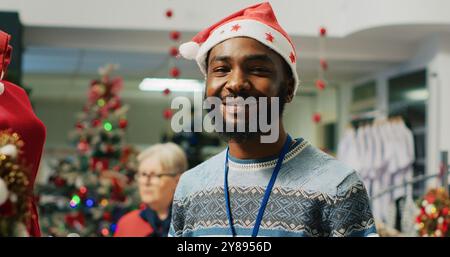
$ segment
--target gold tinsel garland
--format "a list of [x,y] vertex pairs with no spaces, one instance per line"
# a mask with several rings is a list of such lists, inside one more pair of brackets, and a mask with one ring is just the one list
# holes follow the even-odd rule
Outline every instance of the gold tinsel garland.
[[7,191],[7,198],[5,202],[0,205],[0,236],[14,236],[23,235],[24,231],[18,231],[24,228],[24,225],[29,217],[29,198],[31,195],[31,191],[29,185],[29,178],[25,166],[20,157],[21,150],[24,145],[23,141],[18,134],[9,129],[7,130],[0,130],[0,177],[6,185]]

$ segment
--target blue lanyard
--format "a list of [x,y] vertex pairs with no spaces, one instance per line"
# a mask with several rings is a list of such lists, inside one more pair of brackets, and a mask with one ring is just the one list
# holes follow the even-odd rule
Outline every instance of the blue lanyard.
[[[287,138],[281,152],[280,153],[275,167],[270,180],[265,191],[265,192],[252,233],[252,237],[256,237],[258,233],[265,209],[274,185],[278,174],[281,168],[283,160],[285,156],[289,149],[289,147],[292,141],[291,137],[287,134]],[[236,236],[235,229],[233,225],[233,219],[231,213],[229,193],[228,186],[228,172],[229,168],[228,165],[229,149],[228,147],[226,153],[225,168],[224,189],[226,206],[226,210],[229,224],[232,236]]]

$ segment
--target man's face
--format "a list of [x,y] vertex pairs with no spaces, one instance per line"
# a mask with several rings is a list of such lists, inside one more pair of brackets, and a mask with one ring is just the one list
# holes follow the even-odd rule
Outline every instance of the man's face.
[[[222,99],[221,112],[226,123],[232,123],[235,127],[238,122],[248,123],[249,117],[248,112],[250,106],[241,106],[226,104],[226,98],[232,98],[241,97],[245,99],[248,97],[255,97],[257,101],[261,97],[267,97],[270,104],[270,97],[280,97],[280,116],[285,103],[292,100],[294,85],[293,77],[288,75],[288,67],[280,55],[254,39],[245,37],[237,37],[225,41],[215,46],[210,52],[207,61],[206,97],[218,97]],[[230,133],[225,133],[225,135],[231,138],[244,140],[260,134],[258,131],[253,133],[247,131],[243,133],[236,132]],[[238,119],[238,112],[245,112],[245,120],[243,121]],[[258,117],[262,111],[270,113],[270,109],[259,109],[259,105],[257,105]]]

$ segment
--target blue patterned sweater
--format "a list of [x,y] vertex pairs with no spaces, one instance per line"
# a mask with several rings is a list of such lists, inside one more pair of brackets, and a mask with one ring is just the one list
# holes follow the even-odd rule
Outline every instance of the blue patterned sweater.
[[[359,176],[355,171],[316,148],[300,138],[293,144],[283,160],[283,164],[273,189],[262,220],[258,236],[364,236],[377,235],[366,189]],[[224,193],[224,164],[226,152],[224,151],[183,174],[175,192],[169,236],[231,236],[226,211]],[[242,160],[229,156],[229,181],[230,203],[237,236],[250,236],[255,222],[266,187],[277,161],[277,157],[257,160]]]

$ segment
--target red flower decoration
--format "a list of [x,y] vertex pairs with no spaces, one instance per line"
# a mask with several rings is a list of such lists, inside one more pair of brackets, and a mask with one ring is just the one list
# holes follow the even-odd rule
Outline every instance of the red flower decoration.
[[169,95],[171,93],[170,89],[166,88],[163,92],[164,95]]
[[327,31],[325,27],[321,27],[319,31],[320,32],[320,36],[326,36],[327,32]]
[[178,53],[178,48],[176,47],[171,47],[170,51],[169,52],[171,56],[175,57],[177,56],[179,52]]
[[179,77],[180,73],[180,71],[177,67],[173,67],[170,71],[170,75],[175,78]]
[[175,41],[177,41],[180,37],[180,32],[176,31],[172,31],[170,34],[170,38]]
[[164,118],[168,120],[173,116],[173,111],[169,108],[168,108],[164,110],[163,113]]
[[323,80],[319,79],[317,79],[315,84],[317,89],[321,90],[325,89],[326,85],[326,84]]
[[319,113],[314,113],[312,118],[315,123],[319,123],[321,120],[321,114]]
[[170,10],[167,10],[165,14],[167,18],[171,18],[173,15],[173,11],[169,9]]
[[322,69],[323,70],[327,70],[328,68],[328,64],[326,60],[322,59],[320,61],[320,65]]

